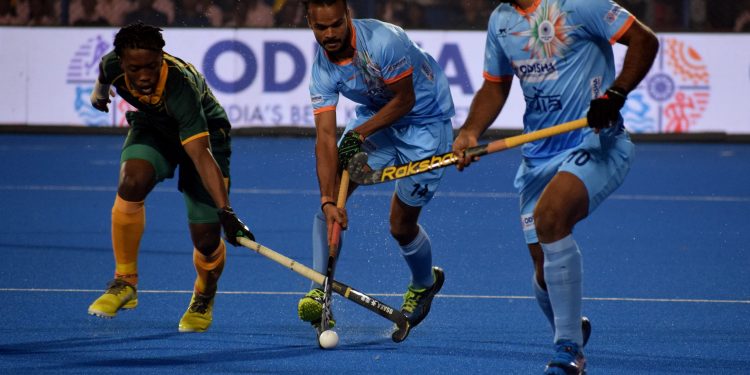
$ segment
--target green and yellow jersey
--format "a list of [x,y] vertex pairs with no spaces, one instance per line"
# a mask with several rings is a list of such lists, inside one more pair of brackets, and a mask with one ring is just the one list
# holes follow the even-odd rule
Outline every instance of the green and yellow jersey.
[[142,95],[132,88],[123,71],[119,57],[112,51],[104,56],[100,64],[99,83],[113,85],[120,96],[149,119],[144,122],[139,122],[137,126],[148,126],[169,138],[176,136],[184,144],[196,138],[219,132],[228,132],[230,125],[226,113],[211,91],[202,75],[190,64],[165,52],[159,82],[153,94],[148,96]]

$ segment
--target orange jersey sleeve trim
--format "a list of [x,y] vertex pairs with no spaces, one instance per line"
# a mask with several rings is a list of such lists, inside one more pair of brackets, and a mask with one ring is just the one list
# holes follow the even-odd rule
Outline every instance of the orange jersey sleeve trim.
[[413,67],[410,67],[408,70],[393,78],[388,80],[384,80],[385,83],[387,84],[391,84],[400,80],[412,74],[413,72]]
[[183,146],[188,143],[198,138],[209,136],[209,132],[205,131],[207,132],[202,132],[192,136],[182,141],[181,143]]
[[528,18],[530,14],[534,13],[534,12],[541,3],[541,0],[535,0],[533,4],[528,8],[527,9],[523,9],[519,6],[516,4],[513,5],[519,13],[523,16]]
[[336,106],[325,106],[327,107],[323,107],[313,110],[313,114],[316,115],[325,112],[332,111],[336,109]]
[[631,15],[626,21],[619,31],[613,35],[609,42],[612,46],[613,45],[627,32],[632,25],[635,20],[635,16]]
[[513,78],[509,75],[505,76],[494,76],[485,71],[484,70],[483,75],[484,79],[488,81],[498,83],[507,81]]

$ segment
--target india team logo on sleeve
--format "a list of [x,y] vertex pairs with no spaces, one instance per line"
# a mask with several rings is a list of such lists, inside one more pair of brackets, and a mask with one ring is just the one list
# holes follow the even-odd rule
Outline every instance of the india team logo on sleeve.
[[709,68],[700,52],[680,39],[672,37],[662,38],[659,53],[652,69],[639,87],[630,94],[622,113],[626,124],[631,131],[654,133],[680,133],[692,131],[698,124],[709,104],[711,90]]
[[622,11],[623,9],[618,5],[616,4],[612,6],[612,8],[605,14],[604,18],[605,22],[606,22],[610,25],[614,24]]
[[98,34],[83,42],[74,53],[68,65],[66,76],[66,83],[72,86],[74,93],[73,108],[85,126],[126,126],[124,113],[129,110],[134,110],[134,108],[117,97],[111,98],[110,109],[109,113],[100,112],[91,106],[90,96],[99,74],[99,64],[102,57],[112,49],[112,37],[108,37]]

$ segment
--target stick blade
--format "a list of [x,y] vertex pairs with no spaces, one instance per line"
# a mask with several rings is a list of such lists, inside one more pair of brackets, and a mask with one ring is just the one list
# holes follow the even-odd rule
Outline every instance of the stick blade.
[[352,157],[347,167],[351,180],[360,185],[370,185],[379,181],[382,173],[382,170],[373,171],[368,164],[368,155],[364,152],[359,152]]
[[396,330],[392,333],[391,337],[393,342],[399,343],[405,340],[408,336],[410,332],[411,327],[408,320],[404,319],[403,322],[396,323]]

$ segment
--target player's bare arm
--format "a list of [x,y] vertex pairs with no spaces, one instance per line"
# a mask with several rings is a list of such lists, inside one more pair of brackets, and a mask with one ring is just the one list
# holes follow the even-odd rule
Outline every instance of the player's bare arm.
[[468,116],[458,135],[453,143],[453,152],[460,157],[460,161],[456,165],[460,172],[474,160],[478,160],[478,158],[473,159],[464,157],[463,156],[466,149],[477,145],[477,140],[486,130],[498,116],[506,101],[510,92],[512,78],[497,82],[486,80],[473,99]]
[[380,130],[388,127],[403,117],[410,113],[414,106],[416,100],[411,73],[397,81],[393,82],[388,85],[388,89],[395,94],[393,98],[369,119],[359,126],[346,133],[339,146],[338,151],[339,165],[342,170],[348,169],[349,161],[358,153],[362,152],[362,144],[367,137]]
[[189,156],[194,164],[200,176],[204,186],[211,196],[218,208],[229,206],[228,194],[224,182],[223,176],[219,167],[211,153],[209,141],[209,136],[197,138],[187,143],[183,146]]
[[617,42],[628,46],[621,71],[613,83],[601,97],[592,100],[587,118],[589,124],[597,134],[601,129],[609,127],[615,124],[620,115],[619,111],[624,105],[628,95],[641,81],[646,75],[650,69],[658,51],[658,40],[651,30],[636,19],[618,40]]
[[336,203],[338,180],[338,162],[336,128],[336,110],[319,113],[315,115],[316,135],[316,143],[315,147],[316,159],[316,167],[319,186],[321,197],[321,209],[325,215],[329,231],[329,242],[333,222],[336,221],[345,229],[348,222],[345,209],[337,209]]
[[647,74],[651,67],[659,48],[659,41],[651,29],[644,25],[636,19],[631,26],[617,42],[628,46],[621,72],[615,80],[612,86],[625,90],[625,95],[633,90]]
[[233,246],[238,246],[237,237],[244,237],[254,240],[254,236],[249,229],[236,215],[230,205],[227,190],[222,173],[218,165],[211,152],[209,141],[209,136],[195,138],[183,146],[196,168],[197,171],[206,190],[211,196],[215,204],[219,209],[218,214],[227,239]]
[[409,113],[415,105],[416,98],[411,74],[399,80],[388,85],[388,89],[395,95],[386,105],[373,115],[371,119],[354,129],[363,139],[383,128],[388,127]]

